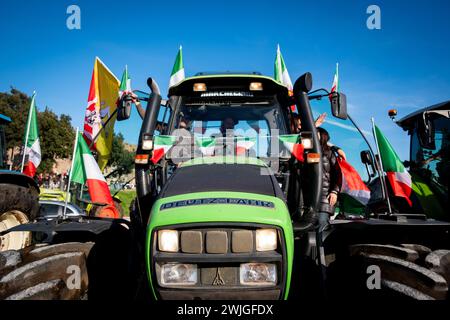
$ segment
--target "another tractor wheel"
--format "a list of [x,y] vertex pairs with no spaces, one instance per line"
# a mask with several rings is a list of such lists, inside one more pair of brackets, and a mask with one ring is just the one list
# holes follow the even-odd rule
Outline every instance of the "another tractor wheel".
[[[15,226],[26,223],[35,219],[39,211],[38,190],[34,188],[6,183],[0,183],[0,231],[3,231]],[[0,237],[0,251],[13,250],[19,250],[31,244],[31,234],[28,232],[12,232],[8,234]]]
[[[416,244],[389,245],[373,244],[358,244],[350,247],[350,255],[366,267],[373,266],[379,267],[381,274],[381,288],[384,292],[388,291],[390,295],[402,297],[407,297],[418,300],[444,300],[449,298],[448,291],[450,276],[450,250],[438,250],[434,251],[424,246]],[[370,275],[366,274],[366,280]]]
[[39,245],[33,246],[20,250],[12,250],[0,252],[0,299],[13,300],[32,300],[77,299],[84,299],[87,297],[88,285],[87,258],[94,244],[91,242],[86,243],[72,242],[50,245]]

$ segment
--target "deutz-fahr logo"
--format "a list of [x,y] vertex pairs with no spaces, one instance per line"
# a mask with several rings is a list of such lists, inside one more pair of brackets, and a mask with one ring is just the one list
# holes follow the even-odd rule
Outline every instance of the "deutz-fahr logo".
[[184,200],[166,203],[161,205],[160,210],[183,207],[188,206],[198,205],[217,204],[231,204],[240,205],[255,206],[269,208],[274,208],[274,203],[269,201],[255,200],[250,199],[234,198],[201,198],[203,199],[198,199]]

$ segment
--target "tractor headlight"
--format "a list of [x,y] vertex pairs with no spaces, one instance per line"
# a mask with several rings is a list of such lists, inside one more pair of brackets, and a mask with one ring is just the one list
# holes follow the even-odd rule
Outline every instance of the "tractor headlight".
[[160,277],[162,285],[196,285],[198,277],[197,276],[197,265],[193,264],[186,264],[170,263],[162,266],[161,271],[161,277]]
[[243,285],[276,285],[277,279],[277,269],[275,264],[259,263],[249,263],[245,264],[241,264],[240,269],[240,283]]
[[179,248],[179,242],[178,231],[174,230],[162,230],[158,231],[158,246],[160,251],[171,252],[178,252]]
[[259,251],[267,251],[276,250],[277,246],[277,231],[274,229],[259,229],[257,230],[256,231],[256,250]]

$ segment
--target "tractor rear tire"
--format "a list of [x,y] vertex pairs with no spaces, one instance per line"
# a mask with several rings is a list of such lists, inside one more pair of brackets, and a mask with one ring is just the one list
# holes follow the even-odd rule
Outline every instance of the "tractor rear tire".
[[[381,292],[388,292],[388,296],[407,298],[411,298],[417,300],[444,300],[449,299],[449,295],[448,291],[450,279],[450,250],[437,250],[433,251],[429,248],[418,244],[384,245],[378,244],[358,244],[350,247],[350,255],[359,266],[363,265],[367,271],[369,266],[378,266],[381,274]],[[365,276],[365,280],[371,275],[368,271]]]
[[86,299],[87,297],[89,280],[87,268],[87,259],[94,243],[67,242],[65,243],[49,245],[41,244],[29,247],[19,250],[12,250],[0,252],[0,299],[13,300],[37,300]]
[[[15,226],[29,222],[34,220],[39,212],[38,191],[36,188],[28,187],[6,183],[0,183],[0,231],[3,231]],[[13,250],[19,250],[31,244],[31,236],[30,232],[12,232],[4,236],[0,237],[0,251]]]

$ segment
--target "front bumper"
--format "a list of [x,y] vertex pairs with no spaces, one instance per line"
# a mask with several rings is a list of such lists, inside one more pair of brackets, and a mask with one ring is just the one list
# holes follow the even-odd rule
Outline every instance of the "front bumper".
[[[284,298],[287,286],[287,276],[288,270],[286,245],[283,232],[281,228],[273,226],[250,224],[237,224],[228,223],[219,225],[213,224],[174,225],[161,227],[150,230],[147,250],[148,276],[156,299],[180,300],[201,299],[210,299],[214,300],[223,299],[246,299],[275,300]],[[181,231],[200,231],[206,241],[208,232],[225,232],[229,234],[226,253],[207,253],[206,242],[201,253],[188,253],[178,252],[174,253],[162,252],[158,250],[157,232],[162,229],[169,229]],[[259,228],[273,228],[277,230],[278,236],[278,243],[277,250],[261,252],[256,251],[254,245],[251,252],[239,253],[232,252],[231,235],[233,231],[249,230],[253,232]],[[188,286],[164,285],[161,280],[161,269],[163,265],[171,263],[187,264],[196,265],[198,274],[196,283]],[[277,277],[276,283],[268,285],[249,285],[240,283],[240,273],[241,265],[248,263],[270,264],[276,266]]]

